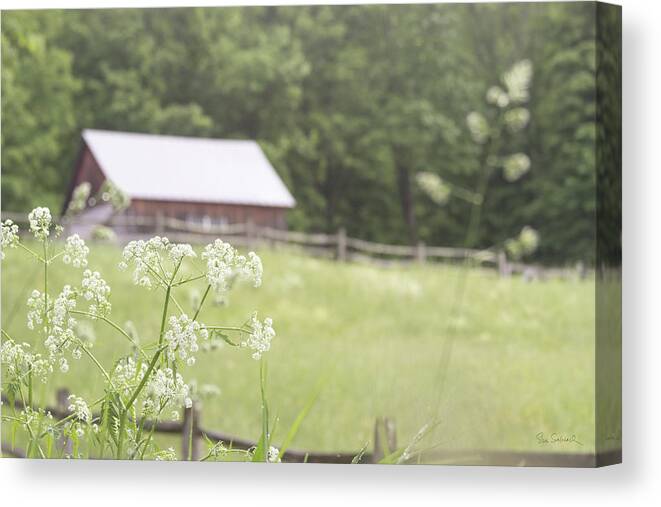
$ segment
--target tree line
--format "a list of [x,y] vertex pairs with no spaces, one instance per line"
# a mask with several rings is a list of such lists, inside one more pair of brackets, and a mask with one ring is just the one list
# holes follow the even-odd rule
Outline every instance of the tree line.
[[466,230],[469,202],[451,199],[440,208],[416,185],[416,173],[435,173],[460,188],[472,188],[485,163],[466,123],[469,112],[488,113],[486,92],[516,62],[528,60],[534,69],[528,99],[529,122],[525,131],[511,139],[509,151],[527,153],[531,169],[513,183],[496,171],[489,184],[476,246],[490,247],[516,235],[524,224],[540,232],[536,260],[555,263],[595,260],[596,29],[594,4],[587,3],[521,4],[390,5],[22,11],[2,12],[2,209],[15,211],[45,204],[60,210],[80,144],[80,129],[91,128],[195,136],[257,139],[299,203],[287,218],[291,229],[332,232],[343,226],[351,236],[391,243],[461,244]]

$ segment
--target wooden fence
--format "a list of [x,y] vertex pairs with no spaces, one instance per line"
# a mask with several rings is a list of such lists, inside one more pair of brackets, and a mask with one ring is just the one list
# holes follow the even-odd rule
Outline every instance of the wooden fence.
[[[194,403],[193,407],[185,409],[183,421],[155,421],[150,420],[140,421],[146,431],[153,429],[156,433],[176,435],[180,438],[180,454],[185,461],[190,457],[194,462],[203,457],[205,453],[200,447],[206,438],[215,443],[221,442],[229,449],[249,450],[257,447],[257,441],[226,434],[218,431],[206,429],[201,426],[201,410]],[[396,449],[395,423],[387,418],[377,418],[375,425],[374,451],[370,452],[331,453],[294,449],[287,449],[282,459],[283,462],[330,463],[350,463],[359,455],[361,462],[375,463],[383,458],[385,450],[393,453]],[[63,388],[58,390],[56,396],[57,406],[44,408],[56,419],[60,420],[72,415],[68,408],[69,391]],[[3,453],[22,458],[26,457],[24,451],[2,440],[1,447]],[[71,452],[71,442],[62,440],[59,444],[66,454]],[[14,407],[20,410],[24,408],[24,404],[19,400],[14,400]],[[2,398],[3,406],[7,407],[10,402],[3,393]],[[93,414],[93,420],[101,419],[100,414]]]
[[[104,224],[114,230],[122,242],[142,238],[150,234],[167,235],[171,240],[196,244],[207,242],[212,238],[221,237],[237,246],[253,248],[264,246],[292,245],[303,249],[309,253],[340,261],[365,260],[380,264],[388,264],[418,262],[461,261],[469,259],[482,266],[495,268],[503,278],[519,273],[529,280],[541,280],[549,278],[584,278],[589,273],[583,266],[551,268],[510,262],[504,252],[493,249],[471,249],[426,245],[423,241],[413,245],[396,245],[373,242],[347,236],[345,229],[341,227],[335,234],[308,233],[258,226],[252,223],[216,224],[209,222],[193,222],[163,215],[147,216],[115,215]],[[79,218],[65,219],[60,220],[63,226],[72,230],[82,227],[90,228],[98,224]],[[3,212],[3,219],[10,219],[19,224],[27,224],[27,215],[22,213]]]
[[[592,467],[620,463],[622,459],[622,452],[619,448],[596,453],[534,452],[502,451],[498,450],[431,449],[417,453],[402,462],[408,464],[445,464],[468,465],[569,467]],[[199,460],[204,454],[199,445],[205,437],[213,442],[223,442],[227,448],[248,450],[255,448],[258,442],[202,428],[200,424],[200,410],[194,406],[184,411],[183,422],[162,422],[144,421],[144,428],[149,431],[153,427],[155,432],[180,436],[181,444],[181,456]],[[374,428],[373,448],[372,452],[328,453],[294,449],[288,449],[282,457],[282,462],[301,463],[349,464],[354,462],[365,463],[379,463],[386,453],[393,453],[398,449],[394,420],[387,418],[377,418]],[[57,406],[45,408],[57,419],[62,419],[70,415],[67,407],[69,391],[61,388],[57,393]],[[2,440],[0,447],[3,454],[25,459],[26,453]],[[71,453],[71,442],[61,439],[58,446],[66,453]],[[14,406],[19,409],[25,408],[21,402],[14,400]],[[2,401],[5,408],[10,402],[3,394]],[[98,419],[100,414],[95,414],[93,418]]]

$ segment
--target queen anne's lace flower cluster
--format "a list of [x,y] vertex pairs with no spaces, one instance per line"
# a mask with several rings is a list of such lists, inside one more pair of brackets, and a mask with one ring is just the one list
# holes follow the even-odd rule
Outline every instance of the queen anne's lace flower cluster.
[[441,205],[446,203],[451,193],[450,187],[436,174],[429,172],[419,172],[416,176],[417,183],[428,196],[437,204]]
[[161,253],[166,250],[169,244],[168,239],[156,236],[146,241],[142,240],[130,241],[123,250],[123,261],[119,264],[120,269],[127,269],[130,264],[134,264],[133,279],[134,283],[144,287],[151,288],[154,282],[160,284],[157,274],[162,273]]
[[185,257],[195,257],[196,255],[191,246],[187,244],[173,244],[165,237],[156,236],[146,241],[142,240],[132,241],[123,249],[123,261],[119,264],[120,269],[127,269],[129,265],[134,264],[133,279],[135,284],[149,288],[162,284],[162,278],[169,278],[173,274],[165,269],[165,255],[167,254],[172,264],[176,266]]
[[92,427],[93,431],[98,431],[98,428],[96,424],[92,425],[92,414],[88,405],[83,398],[71,394],[68,398],[69,403],[68,410],[77,418],[70,423],[70,428],[75,431],[78,437],[82,437],[85,432],[84,426]]
[[42,358],[40,354],[29,352],[30,346],[28,343],[18,344],[10,340],[4,340],[0,349],[0,363],[6,366],[9,377],[23,377],[31,373],[34,378],[40,378],[44,384],[47,380],[47,375],[53,371],[52,365],[47,360]]
[[5,258],[4,252],[5,248],[15,248],[19,242],[18,231],[18,226],[12,222],[14,221],[8,219],[1,223],[1,239],[0,260]]
[[105,317],[111,312],[111,304],[107,297],[110,295],[110,287],[101,277],[100,273],[96,271],[93,272],[88,269],[83,272],[83,279],[81,283],[82,295],[87,301],[91,301],[89,312],[98,317]]
[[74,414],[76,418],[88,424],[92,423],[92,415],[88,405],[83,398],[76,396],[72,394],[68,398],[69,403],[68,410]]
[[244,264],[242,259],[239,261],[244,265],[239,270],[239,276],[244,279],[252,280],[254,288],[260,287],[262,283],[263,269],[261,258],[254,252],[249,252]]
[[507,181],[512,182],[517,180],[530,170],[531,164],[530,158],[525,153],[516,153],[505,158],[503,162],[503,170],[504,176]]
[[526,102],[529,98],[529,92],[533,71],[531,60],[522,60],[517,62],[506,72],[502,75],[502,80],[506,87],[509,99],[513,102]]
[[112,377],[113,383],[116,388],[123,392],[124,395],[128,395],[133,390],[135,386],[144,376],[148,368],[147,364],[142,363],[139,372],[135,360],[129,356],[119,361],[115,367]]
[[479,144],[484,144],[489,137],[490,133],[489,125],[485,117],[481,114],[477,112],[472,112],[468,114],[466,119],[469,130],[474,141]]
[[[44,342],[45,347],[49,352],[51,361],[58,361],[60,369],[65,374],[68,370],[68,363],[66,359],[62,354],[70,348],[71,344],[75,342],[75,334],[72,328],[55,325],[51,327],[49,334]],[[79,359],[80,355],[77,354],[74,356]]]
[[184,257],[197,257],[191,245],[189,244],[171,244],[169,250],[169,254],[170,258],[175,265],[179,263]]
[[78,234],[73,234],[67,238],[62,259],[65,264],[71,264],[77,268],[86,267],[88,263],[87,258],[90,251],[82,238],[80,238]]
[[52,218],[49,208],[43,207],[37,207],[29,213],[28,217],[30,225],[30,229],[33,233],[36,239],[43,241],[49,237]]
[[508,127],[512,132],[516,132],[526,127],[529,122],[530,118],[530,113],[528,109],[521,107],[517,107],[506,112],[504,116],[504,120]]
[[270,349],[271,342],[276,334],[272,325],[273,323],[271,318],[265,318],[262,324],[257,318],[257,314],[253,313],[250,322],[251,333],[241,342],[241,346],[249,348],[253,351],[252,358],[256,360],[260,359],[262,354]]
[[239,254],[236,249],[229,244],[217,238],[214,242],[206,246],[202,256],[207,262],[207,280],[216,292],[221,293],[227,291],[231,280],[236,277],[244,279],[252,280],[254,286],[259,287],[262,282],[263,269],[261,260],[254,252],[250,252],[247,257]]
[[486,96],[486,99],[488,103],[497,105],[498,107],[503,108],[509,105],[510,101],[509,97],[505,91],[501,87],[497,86],[493,86],[488,89]]
[[42,293],[35,289],[32,292],[26,303],[28,308],[27,319],[27,328],[34,331],[35,326],[43,324],[43,320],[45,312],[45,305],[47,301]]
[[529,226],[524,226],[517,237],[509,239],[505,242],[505,247],[509,256],[515,259],[518,259],[525,255],[531,254],[538,248],[539,242],[539,234],[536,230]]
[[[190,396],[190,388],[183,380],[182,376],[178,373],[175,375],[172,369],[168,368],[160,369],[153,373],[147,384],[145,391],[146,398],[142,409],[147,413],[159,412],[168,406],[172,406],[179,407],[183,405],[187,408],[192,407],[192,400]],[[176,418],[173,412],[173,419],[177,419]]]
[[183,360],[186,360],[189,366],[195,363],[195,359],[194,354],[199,350],[198,341],[198,337],[205,340],[208,339],[209,334],[206,328],[199,323],[189,318],[185,313],[177,317],[173,316],[169,318],[169,330],[165,333],[164,338],[168,346],[167,353],[169,360],[174,361],[177,355]]
[[71,316],[69,312],[76,308],[76,292],[69,285],[65,285],[53,304],[51,321],[53,325],[64,327],[73,328],[76,322]]
[[[68,350],[72,344],[76,344],[76,337],[74,331],[76,324],[76,320],[71,316],[70,312],[76,308],[76,293],[69,285],[65,285],[62,291],[55,300],[48,312],[49,321],[48,334],[44,342],[45,347],[49,352],[49,359],[52,363],[58,361],[60,370],[65,373],[69,370],[68,360],[63,356],[64,351]],[[78,359],[81,355],[81,351],[76,347],[74,349],[74,358]]]

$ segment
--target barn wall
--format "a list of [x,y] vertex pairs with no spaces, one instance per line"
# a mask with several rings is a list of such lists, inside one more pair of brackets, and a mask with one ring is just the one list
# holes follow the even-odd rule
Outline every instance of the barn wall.
[[251,222],[256,225],[285,229],[286,225],[285,209],[281,208],[243,205],[209,203],[160,201],[133,199],[128,213],[138,216],[154,216],[161,214],[166,217],[171,217],[198,223],[202,223],[205,219],[215,224],[228,223],[244,223]]
[[100,169],[97,163],[87,145],[83,144],[81,151],[77,160],[77,164],[75,170],[65,201],[62,212],[66,211],[74,189],[83,182],[89,182],[91,185],[91,195],[96,194],[106,178]]

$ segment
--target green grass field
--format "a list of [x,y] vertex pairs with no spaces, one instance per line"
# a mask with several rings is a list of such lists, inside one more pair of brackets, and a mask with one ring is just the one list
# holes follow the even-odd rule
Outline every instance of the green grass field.
[[[206,324],[241,324],[253,310],[273,318],[277,334],[268,358],[268,393],[272,413],[280,417],[275,442],[282,437],[321,379],[325,379],[321,393],[292,446],[321,451],[355,451],[371,441],[376,416],[394,418],[400,445],[405,443],[439,410],[441,423],[428,445],[451,449],[492,449],[587,452],[594,450],[594,280],[525,283],[519,278],[501,279],[491,270],[469,271],[464,306],[455,321],[456,333],[444,391],[437,406],[441,350],[453,312],[453,299],[458,278],[466,274],[461,268],[444,265],[378,267],[362,264],[344,264],[312,258],[293,250],[261,250],[265,271],[262,289],[240,286],[231,293],[228,306],[208,305],[199,318]],[[223,393],[202,406],[202,426],[257,440],[260,430],[259,363],[251,359],[248,350],[226,347],[200,355],[196,365],[183,371],[185,379],[218,385]],[[113,318],[117,323],[133,320],[143,340],[153,340],[158,331],[163,294],[133,286],[129,274],[117,270],[121,249],[93,244],[89,266],[100,271],[112,287]],[[11,250],[2,264],[2,326],[18,341],[34,342],[35,334],[27,330],[25,301],[31,289],[41,287],[43,273],[19,250]],[[72,363],[70,372],[37,389],[40,403],[53,403],[56,389],[64,386],[89,400],[102,394],[102,379],[85,357]],[[97,340],[94,350],[106,367],[129,349],[123,338],[100,323],[95,324]],[[65,283],[79,283],[80,272],[58,263],[52,271],[51,294]],[[535,436],[540,432],[573,434],[583,443],[540,447]],[[175,295],[185,308],[191,307],[188,287]]]

